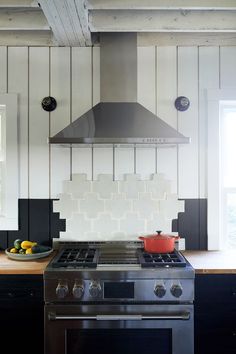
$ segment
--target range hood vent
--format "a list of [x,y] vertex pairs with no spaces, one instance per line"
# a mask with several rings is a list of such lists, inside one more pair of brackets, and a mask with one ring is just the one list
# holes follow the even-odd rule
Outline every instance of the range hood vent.
[[65,146],[75,144],[169,144],[167,145],[189,143],[191,139],[181,134],[143,106],[137,102],[137,33],[104,33],[100,35],[100,64],[101,62],[100,71],[101,80],[100,89],[101,101],[54,136],[49,138],[49,144],[61,144]]

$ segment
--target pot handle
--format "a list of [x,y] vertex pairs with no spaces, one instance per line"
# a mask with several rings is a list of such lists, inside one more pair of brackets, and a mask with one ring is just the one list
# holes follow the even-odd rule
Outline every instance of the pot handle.
[[[180,236],[169,235],[169,237],[175,238],[176,240],[181,238],[180,237]],[[160,236],[162,231],[158,230],[157,230],[156,231],[159,237],[159,234]]]

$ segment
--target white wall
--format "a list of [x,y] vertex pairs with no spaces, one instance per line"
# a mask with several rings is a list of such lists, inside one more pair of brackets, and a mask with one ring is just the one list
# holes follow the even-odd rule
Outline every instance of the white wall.
[[[99,173],[115,173],[115,179],[121,179],[124,173],[140,173],[143,178],[149,178],[152,173],[165,173],[167,178],[173,180],[172,191],[178,193],[179,198],[207,198],[206,181],[206,153],[207,143],[206,100],[206,88],[224,88],[236,86],[236,47],[138,47],[138,98],[139,102],[184,134],[191,137],[191,144],[172,148],[152,149],[144,150],[139,148],[115,149],[114,155],[112,148],[95,148],[67,149],[48,145],[47,138],[60,130],[99,101],[99,48],[33,47],[0,47],[0,92],[18,93],[20,117],[19,128],[19,138],[20,198],[54,198],[62,191],[62,180],[70,179],[71,173],[87,173],[90,179],[95,179]],[[48,95],[55,96],[58,105],[55,111],[48,113],[41,108],[41,100]],[[184,112],[178,112],[174,106],[175,99],[181,95],[187,96],[190,100],[190,108]]]

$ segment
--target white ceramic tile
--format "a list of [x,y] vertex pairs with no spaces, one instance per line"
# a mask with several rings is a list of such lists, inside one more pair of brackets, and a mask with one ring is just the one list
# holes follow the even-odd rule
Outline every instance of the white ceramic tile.
[[74,237],[79,241],[81,237],[83,237],[85,236],[87,232],[91,231],[91,220],[85,219],[85,218],[82,214],[78,214],[74,213],[72,218],[66,221],[66,230],[69,230],[71,234]]
[[94,230],[92,231],[98,231],[102,237],[106,238],[111,236],[111,232],[114,230],[118,230],[118,228],[119,224],[117,220],[112,219],[110,215],[108,214],[100,214],[100,215],[99,219],[95,220],[94,219],[93,226]]
[[111,239],[116,240],[127,240],[127,233],[125,232],[119,231],[115,231],[111,233]]
[[62,231],[60,233],[60,240],[71,240],[72,239],[72,235],[71,232],[65,231],[66,232]]
[[127,234],[128,237],[136,237],[144,232],[145,232],[145,220],[143,219],[139,219],[138,214],[139,213],[128,213],[127,216],[127,218],[123,220],[120,220],[120,231]]
[[53,202],[53,208],[54,212],[59,212],[60,214],[60,218],[66,219],[72,217],[73,213],[78,211],[78,200],[73,200],[71,194],[62,194],[60,195],[59,196],[59,200]]
[[153,214],[153,219],[147,221],[147,226],[146,230],[147,234],[153,234],[158,230],[162,231],[165,233],[170,233],[172,230],[172,220],[168,219],[166,219],[160,214]]
[[93,192],[99,193],[98,194],[100,198],[109,199],[111,198],[112,193],[118,193],[118,183],[117,181],[113,181],[113,175],[107,174],[102,174],[98,175],[98,180],[92,182],[92,186]]
[[146,185],[147,192],[151,192],[152,194],[152,198],[161,199],[165,199],[167,194],[170,194],[171,192],[171,181],[165,179],[164,174],[154,174],[151,176],[151,180],[149,180],[145,181]]
[[131,200],[126,200],[125,198],[125,194],[123,193],[119,193],[121,194],[113,194],[113,196],[111,200],[106,200],[105,203],[105,210],[106,212],[110,212],[113,218],[124,218],[128,212],[130,212],[132,209],[132,204]]
[[119,181],[119,191],[125,193],[127,199],[138,199],[139,197],[139,193],[141,193],[145,192],[145,181],[141,181],[140,179],[140,175],[136,174],[126,174],[125,177],[124,181]]
[[184,200],[178,200],[178,212],[185,212],[185,204]]
[[92,231],[90,232],[86,232],[84,237],[85,237],[86,240],[91,241],[97,241],[99,238],[98,232]]
[[176,219],[178,215],[178,212],[182,212],[183,210],[183,201],[178,201],[177,195],[173,194],[172,195],[168,195],[166,200],[161,200],[159,201],[160,205],[160,210],[162,215],[167,219]]
[[133,200],[133,208],[134,212],[137,212],[140,218],[147,219],[147,220],[152,219],[153,214],[158,212],[159,210],[159,201],[157,200],[151,199],[151,193],[140,193],[140,196],[138,200]]
[[167,233],[172,232],[172,219],[176,219],[179,212],[184,212],[184,201],[179,201],[177,194],[170,194],[170,183],[163,174],[153,174],[151,180],[145,181],[140,179],[140,175],[136,174],[126,174],[124,181],[113,181],[113,176],[109,174],[99,176],[97,181],[88,181],[86,174],[72,174],[72,181],[64,181],[64,193],[59,196],[59,200],[54,202],[54,211],[60,212],[60,217],[66,219],[66,232],[60,232],[61,239],[90,241],[103,240],[138,240],[138,235],[149,234],[153,234],[157,229]]
[[87,179],[87,175],[85,174],[73,174],[72,176],[72,180],[70,181],[64,181],[63,184],[63,190],[64,192],[73,194],[73,198],[84,198],[85,193],[87,193],[91,192],[91,181],[88,181]]
[[89,193],[85,195],[85,199],[79,201],[80,209],[80,211],[85,213],[87,217],[91,219],[96,218],[97,218],[99,213],[104,212],[104,200],[99,200],[98,198],[98,194],[96,193]]

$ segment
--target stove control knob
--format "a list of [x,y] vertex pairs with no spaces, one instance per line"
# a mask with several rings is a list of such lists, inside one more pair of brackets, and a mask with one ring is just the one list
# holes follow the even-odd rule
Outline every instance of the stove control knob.
[[165,284],[157,284],[156,286],[155,284],[154,291],[155,295],[160,298],[164,297],[164,296],[166,293],[166,289],[164,285]]
[[73,296],[73,297],[77,299],[81,299],[83,297],[84,291],[84,286],[82,284],[76,283],[75,283],[72,290]]
[[64,284],[58,283],[56,290],[56,292],[57,298],[62,299],[66,297],[68,293],[69,289],[68,291],[68,287],[67,284]]
[[96,281],[92,281],[89,287],[89,293],[92,298],[96,298],[100,297],[102,291],[100,283]]
[[182,286],[179,284],[173,284],[170,290],[172,295],[177,298],[181,296],[183,292]]

